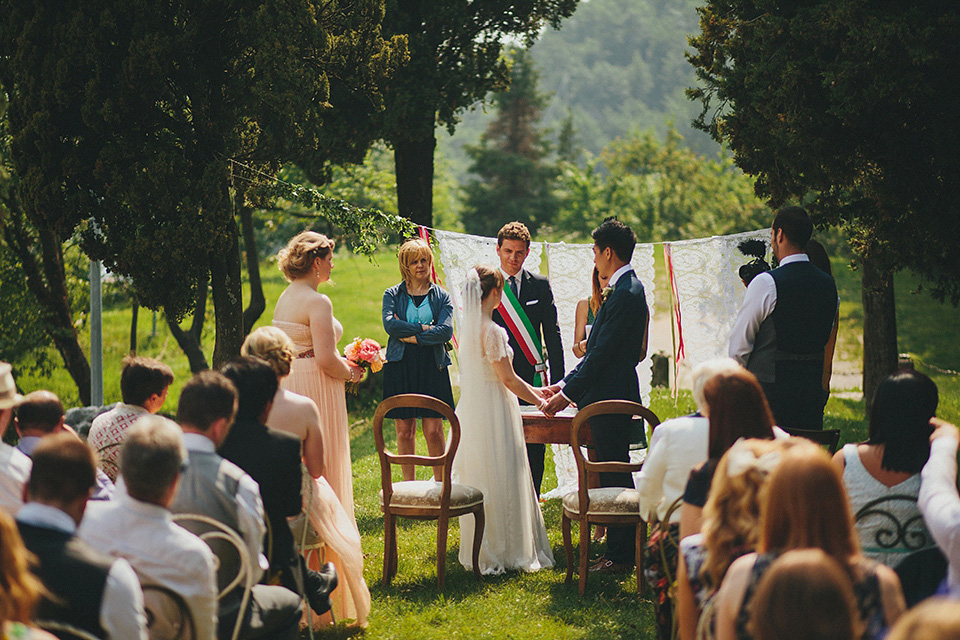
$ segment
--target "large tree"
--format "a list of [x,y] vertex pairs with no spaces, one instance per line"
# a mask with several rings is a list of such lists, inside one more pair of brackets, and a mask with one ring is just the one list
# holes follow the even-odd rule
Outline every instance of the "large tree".
[[534,234],[539,226],[551,223],[560,204],[554,192],[557,170],[554,163],[549,162],[550,147],[539,125],[541,114],[548,102],[548,97],[538,91],[538,74],[528,50],[516,48],[511,51],[510,85],[507,89],[496,93],[493,99],[497,114],[477,146],[468,147],[467,151],[473,161],[469,171],[479,177],[466,186],[466,200],[462,217],[466,232],[493,236],[504,223],[515,220],[524,222]]
[[240,248],[235,209],[244,207],[250,186],[275,175],[282,161],[319,152],[331,83],[341,82],[373,95],[376,83],[403,59],[403,40],[384,41],[378,32],[384,6],[380,0],[347,2],[300,0],[204,0],[188,3],[159,3],[148,0],[10,0],[6,5],[0,44],[4,86],[11,98],[10,119],[15,166],[20,176],[20,198],[38,229],[64,237],[80,227],[86,251],[116,273],[131,278],[140,304],[163,309],[174,322],[196,307],[210,280],[217,334],[212,361],[217,365],[237,353],[243,337]]
[[852,233],[863,269],[864,335],[864,390],[869,405],[876,383],[896,366],[896,337],[892,273],[905,266],[920,274],[937,297],[960,301],[960,216],[953,214],[960,191],[960,130],[953,121],[960,108],[960,63],[955,50],[960,36],[960,15],[953,3],[937,1],[914,3],[861,0],[825,0],[780,4],[759,0],[709,0],[701,10],[701,33],[690,40],[696,51],[690,56],[702,85],[689,93],[704,109],[697,124],[733,150],[737,164],[758,178],[756,191],[776,206],[790,199],[807,204],[821,224],[844,224]]
[[387,0],[383,28],[384,35],[407,37],[409,60],[384,86],[382,111],[377,109],[378,104],[356,96],[342,96],[334,90],[333,97],[351,100],[354,108],[340,111],[340,129],[353,132],[362,131],[372,138],[385,140],[394,150],[399,213],[418,224],[432,225],[432,191],[434,172],[435,130],[439,123],[454,131],[460,113],[492,91],[506,87],[509,69],[502,55],[504,42],[511,39],[531,44],[547,24],[557,29],[563,18],[571,16],[579,0],[446,0],[440,3],[421,0]]

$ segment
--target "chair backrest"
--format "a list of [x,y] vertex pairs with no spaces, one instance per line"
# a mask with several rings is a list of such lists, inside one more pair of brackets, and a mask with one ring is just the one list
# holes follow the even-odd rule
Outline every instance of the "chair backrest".
[[840,433],[839,429],[823,430],[810,430],[780,427],[787,433],[792,436],[806,438],[816,443],[827,447],[828,451],[832,454],[836,453],[838,448]]
[[193,640],[196,636],[194,622],[190,610],[182,596],[168,588],[160,585],[146,584],[142,586],[144,606],[147,618],[147,632],[150,640]]
[[[217,563],[218,603],[228,596],[239,600],[239,610],[232,638],[237,638],[243,621],[243,615],[250,599],[253,586],[253,566],[244,541],[238,533],[221,522],[202,514],[181,513],[173,515],[173,520],[179,525],[190,531],[202,539],[214,553]],[[221,602],[220,611],[225,610]]]
[[[452,464],[460,442],[460,425],[452,407],[437,399],[421,394],[400,394],[386,399],[379,404],[374,416],[373,428],[377,451],[380,461],[383,496],[383,505],[389,505],[393,490],[391,465],[411,464],[417,466],[442,467],[442,479],[443,485],[441,502],[443,506],[449,506]],[[451,425],[445,452],[440,456],[398,455],[386,449],[383,434],[383,424],[386,414],[394,408],[425,408],[439,413]]]
[[863,505],[854,516],[855,526],[863,521],[869,520],[876,523],[873,541],[878,549],[904,548],[917,551],[933,545],[933,541],[929,533],[919,510],[902,522],[896,512],[889,508],[898,503],[917,503],[917,496],[907,494],[893,494],[872,500]]
[[99,637],[85,630],[73,626],[69,624],[53,620],[37,619],[32,623],[37,627],[52,634],[62,640],[101,640]]
[[623,400],[606,400],[593,403],[579,410],[573,419],[571,429],[571,445],[578,471],[579,489],[582,499],[586,499],[588,490],[587,483],[587,474],[593,472],[627,472],[632,473],[642,468],[642,463],[614,462],[594,462],[585,458],[581,449],[581,429],[594,417],[600,415],[628,415],[634,417],[640,417],[649,422],[653,430],[660,422],[660,418],[648,408],[635,402]]

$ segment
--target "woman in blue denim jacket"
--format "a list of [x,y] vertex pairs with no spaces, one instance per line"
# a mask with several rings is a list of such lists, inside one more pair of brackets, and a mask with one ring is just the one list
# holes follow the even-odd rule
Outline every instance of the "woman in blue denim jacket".
[[[399,249],[398,256],[403,282],[384,291],[382,306],[383,326],[389,337],[384,368],[383,399],[403,393],[418,393],[436,398],[453,407],[454,403],[448,368],[451,362],[445,346],[453,336],[452,305],[449,293],[429,281],[434,259],[432,252],[425,240],[413,239],[405,242]],[[415,454],[416,422],[420,417],[429,455],[440,456],[446,449],[441,414],[426,409],[410,408],[396,408],[385,415],[395,420],[397,435],[397,451],[400,455]],[[402,465],[404,480],[415,480],[413,465]],[[440,467],[434,470],[436,479],[440,480]]]

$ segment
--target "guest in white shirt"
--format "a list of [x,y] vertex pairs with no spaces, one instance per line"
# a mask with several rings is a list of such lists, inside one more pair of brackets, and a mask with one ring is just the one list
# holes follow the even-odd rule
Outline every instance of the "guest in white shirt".
[[956,426],[932,417],[931,424],[936,428],[931,436],[931,449],[929,458],[921,473],[921,484],[918,499],[918,504],[928,529],[948,560],[947,587],[952,598],[960,598],[960,495],[957,488],[957,456],[960,433]]
[[180,428],[170,420],[156,416],[148,416],[127,431],[120,455],[120,471],[123,480],[113,501],[90,504],[77,534],[96,549],[127,560],[135,570],[142,585],[157,585],[168,588],[181,596],[191,611],[198,640],[212,640],[216,637],[217,617],[217,594],[215,560],[212,552],[202,540],[174,523],[168,507],[175,495],[181,470],[186,461],[186,453]]
[[[31,466],[30,459],[12,446],[0,441],[0,508],[12,516],[16,515],[22,504],[23,487],[29,477]],[[23,396],[17,393],[10,363],[0,362],[0,436],[5,432],[13,416],[13,410],[21,403]]]
[[[64,423],[64,408],[58,397],[50,391],[38,390],[25,395],[17,411],[15,425],[20,438],[16,448],[26,455],[31,456],[34,449],[41,442],[42,438],[59,433],[68,433],[79,439],[73,429]],[[114,484],[105,473],[98,468],[95,487],[90,499],[95,500],[108,500],[113,496]]]
[[113,482],[117,481],[118,471],[119,446],[124,440],[126,431],[138,420],[146,415],[155,414],[164,406],[169,386],[174,380],[173,373],[169,366],[155,359],[136,356],[128,356],[123,359],[120,384],[122,400],[110,410],[94,418],[87,436],[87,441],[91,448],[98,453],[101,466]]
[[101,637],[116,639],[147,639],[141,589],[136,575],[126,560],[113,558],[96,550],[75,536],[76,527],[83,517],[94,482],[95,461],[91,449],[74,435],[62,433],[44,438],[33,450],[34,460],[27,491],[27,502],[17,514],[17,524],[26,546],[37,558],[38,563],[33,570],[48,592],[39,605],[37,617],[69,624]]

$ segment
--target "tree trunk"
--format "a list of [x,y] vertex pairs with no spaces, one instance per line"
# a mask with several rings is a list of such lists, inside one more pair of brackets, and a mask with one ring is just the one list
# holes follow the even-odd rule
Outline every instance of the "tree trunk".
[[893,271],[883,260],[876,256],[876,252],[868,248],[862,260],[863,349],[863,390],[868,416],[870,411],[877,386],[882,379],[896,370],[898,363],[898,353]]
[[243,312],[243,335],[246,336],[252,330],[253,326],[263,313],[266,306],[259,269],[259,259],[253,225],[253,211],[251,207],[240,206],[239,211],[244,245],[246,264],[250,286],[250,301],[248,307]]
[[214,306],[216,335],[213,356],[213,366],[218,367],[239,355],[243,339],[243,317],[241,271],[241,261],[237,231],[234,224],[227,229],[229,237],[222,252],[212,254],[210,260],[210,269],[212,289],[212,297]]
[[138,302],[134,299],[132,306],[132,313],[130,331],[130,354],[136,354],[137,350],[137,330],[139,306]]
[[207,277],[202,277],[198,285],[197,301],[194,310],[191,326],[186,332],[165,313],[165,318],[169,329],[183,352],[187,356],[191,372],[196,373],[209,368],[203,352],[201,343],[202,329],[204,323],[208,282]]
[[436,140],[431,127],[429,134],[415,139],[393,141],[399,213],[416,224],[432,227],[432,190],[434,170],[434,155]]
[[67,290],[62,247],[59,236],[55,231],[48,229],[37,231],[41,258],[39,264],[32,251],[37,243],[27,232],[22,212],[10,211],[5,229],[8,243],[15,251],[26,275],[28,287],[44,311],[41,321],[63,361],[66,369],[77,387],[80,403],[87,406],[90,402],[91,376],[89,362],[79,342],[79,335],[73,323]]

